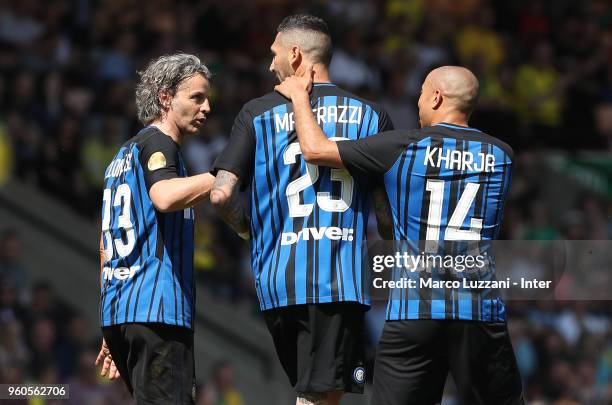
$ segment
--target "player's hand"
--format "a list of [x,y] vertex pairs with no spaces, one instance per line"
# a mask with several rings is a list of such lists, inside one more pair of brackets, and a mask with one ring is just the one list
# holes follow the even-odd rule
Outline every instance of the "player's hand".
[[275,90],[287,98],[292,99],[297,95],[305,93],[309,93],[312,88],[314,77],[313,65],[309,65],[304,68],[300,67],[295,73],[294,75],[288,77],[279,85],[275,86]]
[[97,367],[102,362],[102,369],[100,375],[105,378],[108,373],[108,379],[111,380],[117,379],[121,376],[113,360],[109,350],[105,341],[105,339],[103,339],[100,351],[96,359],[95,364]]

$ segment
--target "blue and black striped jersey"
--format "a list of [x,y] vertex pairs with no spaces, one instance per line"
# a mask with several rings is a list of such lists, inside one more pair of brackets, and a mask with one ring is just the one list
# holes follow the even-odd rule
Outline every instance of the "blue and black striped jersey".
[[187,176],[179,145],[155,127],[150,126],[145,128],[122,146],[106,170],[102,209],[102,232],[106,260],[102,271],[100,315],[102,326],[134,322],[156,322],[192,328],[194,294],[193,273],[193,259],[194,217],[192,208],[175,212],[163,213],[156,211],[149,196],[150,186],[161,180]]
[[[435,246],[448,245],[458,246],[458,241],[484,241],[497,239],[502,222],[504,205],[510,184],[513,151],[508,145],[476,129],[446,124],[440,124],[418,130],[388,132],[363,140],[338,144],[342,162],[353,176],[382,175],[390,204],[394,223],[394,237],[396,241],[405,241],[404,246],[411,246],[410,251],[418,255],[428,250],[426,241],[436,241]],[[477,320],[494,322],[505,321],[505,306],[498,291],[493,289],[473,289],[419,288],[420,283],[415,283],[417,288],[391,289],[387,313],[387,320],[410,319],[450,319]],[[402,272],[403,276],[417,280],[423,277],[438,279],[448,277],[443,270],[430,268],[426,271]],[[492,277],[494,263],[490,261],[487,274],[470,274],[469,277]],[[467,277],[457,272],[457,277]]]
[[[344,301],[354,301],[369,305],[369,294],[362,276],[362,242],[365,238],[368,215],[366,181],[353,178],[345,170],[320,167],[303,161],[295,129],[292,104],[278,93],[271,93],[247,103],[236,118],[229,143],[214,165],[214,169],[233,172],[240,178],[244,189],[250,185],[251,234],[251,258],[257,293],[262,310],[290,305]],[[311,95],[311,104],[316,118],[328,138],[338,141],[362,139],[384,130],[393,129],[387,114],[375,105],[351,94],[330,83],[315,83]]]

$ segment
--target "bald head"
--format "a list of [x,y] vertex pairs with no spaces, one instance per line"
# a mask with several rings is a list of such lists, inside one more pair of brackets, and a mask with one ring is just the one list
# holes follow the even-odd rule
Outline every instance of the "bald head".
[[469,116],[473,110],[477,100],[479,89],[479,82],[473,73],[468,69],[458,66],[443,66],[430,72],[425,80],[425,84],[430,86],[434,91],[438,90],[441,93],[445,103],[449,103],[445,107],[456,110]]

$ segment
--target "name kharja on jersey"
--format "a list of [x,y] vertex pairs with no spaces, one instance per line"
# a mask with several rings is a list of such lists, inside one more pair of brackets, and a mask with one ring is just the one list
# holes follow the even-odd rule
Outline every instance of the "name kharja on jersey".
[[[509,146],[497,139],[472,128],[442,124],[417,130],[401,130],[385,132],[363,140],[339,143],[338,147],[343,164],[354,177],[382,176],[393,217],[395,246],[400,252],[414,255],[451,253],[455,255],[467,253],[475,243],[477,253],[483,255],[489,252],[490,243],[486,242],[497,238],[502,224],[504,204],[509,190],[513,152]],[[398,282],[402,278],[413,279],[415,288],[390,289],[387,313],[387,320],[410,319],[454,319],[505,322],[505,306],[498,290],[493,288],[471,289],[437,288],[435,281],[468,278],[472,280],[492,280],[494,276],[494,261],[489,257],[485,271],[460,272],[437,265],[410,270],[396,268],[392,278]]]

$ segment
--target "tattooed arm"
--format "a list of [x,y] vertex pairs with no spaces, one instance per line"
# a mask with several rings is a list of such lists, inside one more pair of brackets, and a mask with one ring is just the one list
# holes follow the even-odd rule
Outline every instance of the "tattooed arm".
[[228,171],[222,170],[218,170],[216,177],[210,196],[211,202],[223,220],[242,238],[246,240],[250,239],[250,220],[238,196],[237,189],[238,177],[234,174]]

